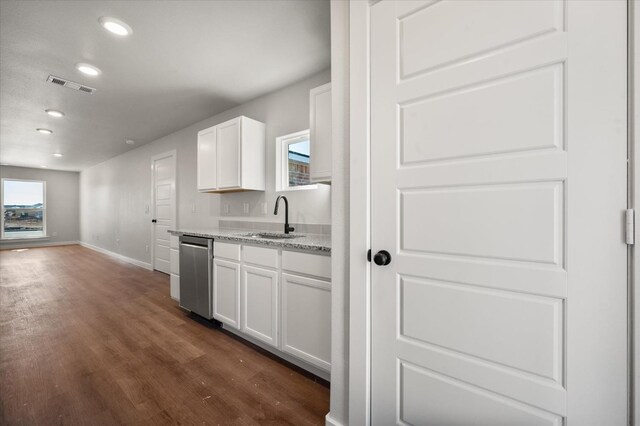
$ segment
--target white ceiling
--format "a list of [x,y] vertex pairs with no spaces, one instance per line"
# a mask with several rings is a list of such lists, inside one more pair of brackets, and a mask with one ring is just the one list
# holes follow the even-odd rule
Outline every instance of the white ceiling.
[[[0,163],[13,165],[68,170],[81,170],[254,98],[288,85],[330,66],[330,37],[329,4],[328,0],[186,1],[24,1],[2,0],[0,4]],[[97,21],[102,15],[117,18],[132,26],[133,34],[125,39],[106,32]],[[92,95],[47,83],[49,73],[96,88],[97,92]],[[100,68],[104,74],[94,78],[83,75],[74,68],[76,62],[87,62]],[[48,108],[60,110],[67,115],[61,119],[50,117],[43,111]],[[34,130],[40,126],[54,131],[53,135],[43,135]],[[134,147],[123,143],[128,138],[136,140]],[[53,152],[64,153],[64,158],[52,157]]]

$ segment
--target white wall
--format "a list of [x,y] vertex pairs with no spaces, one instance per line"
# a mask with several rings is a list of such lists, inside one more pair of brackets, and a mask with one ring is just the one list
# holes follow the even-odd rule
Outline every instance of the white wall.
[[35,180],[41,180],[46,182],[46,216],[48,240],[35,243],[31,243],[1,242],[0,247],[4,248],[16,246],[30,246],[68,242],[76,242],[80,240],[79,219],[79,172],[74,172],[7,166],[0,166],[0,178]]
[[[150,160],[153,155],[177,149],[177,222],[179,228],[197,228],[216,227],[224,203],[230,204],[230,216],[243,216],[249,220],[281,221],[271,214],[275,197],[274,163],[275,159],[274,145],[276,136],[308,128],[309,122],[309,90],[330,81],[330,71],[326,70],[303,81],[249,102],[197,123],[85,170],[80,173],[80,227],[81,241],[145,263],[151,262],[150,254],[146,249],[151,239],[150,215],[144,211],[151,202],[151,183]],[[196,140],[198,131],[239,115],[243,115],[265,122],[267,126],[267,188],[266,192],[226,194],[203,194],[196,191]],[[290,203],[290,222],[330,224],[330,186],[322,185],[316,190],[287,193]],[[241,214],[245,202],[250,203],[250,215]],[[262,214],[263,202],[268,202],[267,215]]]

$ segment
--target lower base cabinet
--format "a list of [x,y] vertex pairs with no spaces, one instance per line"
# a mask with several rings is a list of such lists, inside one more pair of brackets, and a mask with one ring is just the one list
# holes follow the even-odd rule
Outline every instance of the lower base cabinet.
[[213,316],[235,333],[294,363],[313,372],[329,373],[331,364],[331,264],[329,256],[300,251],[231,242],[214,241],[213,278]]
[[283,273],[282,278],[282,350],[325,370],[330,370],[331,350],[331,285],[327,281]]
[[228,261],[213,258],[213,314],[216,319],[226,324],[235,328],[240,329],[240,263]]
[[278,271],[251,266],[242,265],[242,304],[241,309],[242,315],[241,330],[246,333],[274,347],[278,346],[278,312],[279,307],[278,298]]

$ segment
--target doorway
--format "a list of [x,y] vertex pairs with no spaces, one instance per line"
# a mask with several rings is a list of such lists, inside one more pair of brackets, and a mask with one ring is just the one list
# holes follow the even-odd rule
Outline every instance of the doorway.
[[152,229],[152,249],[151,253],[153,269],[168,274],[170,273],[170,238],[169,229],[175,229],[176,221],[176,151],[173,150],[165,153],[153,156],[151,161],[152,181],[152,219],[151,223]]

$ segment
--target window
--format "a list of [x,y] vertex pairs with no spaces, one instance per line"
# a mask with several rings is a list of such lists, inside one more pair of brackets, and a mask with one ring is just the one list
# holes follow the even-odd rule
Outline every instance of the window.
[[46,236],[45,182],[41,181],[6,179],[2,179],[2,238],[37,238]]
[[299,132],[279,137],[276,140],[276,191],[286,191],[306,189],[314,189],[318,186],[311,184],[310,175],[310,134],[309,129]]

